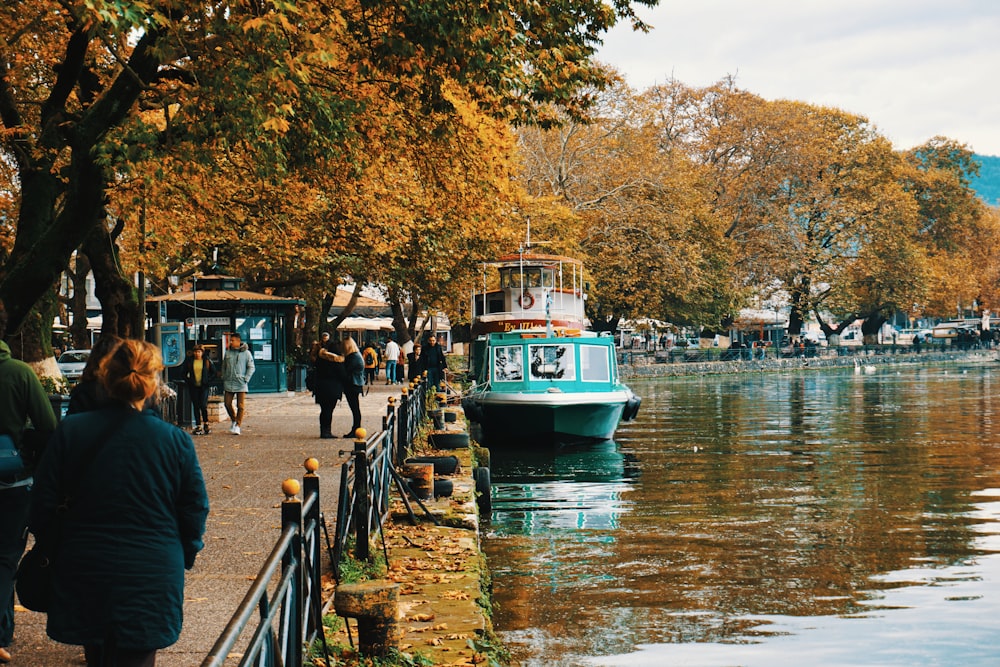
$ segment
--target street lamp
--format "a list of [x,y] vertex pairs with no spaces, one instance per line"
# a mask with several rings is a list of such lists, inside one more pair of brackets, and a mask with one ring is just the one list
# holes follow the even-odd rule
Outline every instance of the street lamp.
[[200,327],[197,314],[197,284],[198,274],[196,273],[192,276],[193,298],[193,328],[195,333],[194,340],[195,344],[197,344],[200,338]]

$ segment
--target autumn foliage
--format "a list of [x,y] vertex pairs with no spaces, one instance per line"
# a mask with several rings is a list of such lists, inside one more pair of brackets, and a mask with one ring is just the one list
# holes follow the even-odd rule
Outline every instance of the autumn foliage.
[[249,288],[305,297],[317,312],[341,283],[378,285],[397,312],[397,331],[405,336],[421,308],[444,309],[457,320],[480,263],[517,246],[529,219],[538,237],[585,261],[591,273],[590,316],[597,326],[612,327],[620,317],[649,316],[695,326],[723,329],[740,307],[783,293],[792,305],[793,325],[817,315],[832,332],[860,317],[875,321],[899,310],[915,315],[950,315],[955,303],[994,303],[1000,269],[995,258],[997,216],[974,197],[968,182],[976,167],[968,148],[938,137],[910,152],[897,152],[864,117],[792,101],[768,101],[738,88],[730,78],[703,89],[673,81],[636,93],[591,58],[602,32],[622,19],[644,30],[632,9],[656,0],[466,3],[453,0],[358,1],[12,0],[0,6],[0,293],[15,328],[29,326],[40,348],[22,352],[44,357],[55,283],[63,270],[92,269],[108,330],[138,336],[141,331],[134,276],[140,270],[153,291],[167,289],[167,277],[222,271],[244,276]]
[[[600,34],[620,18],[637,22],[631,6],[651,1],[471,4],[451,0],[334,3],[322,0],[291,3],[246,1],[14,0],[0,7],[0,98],[6,222],[0,291],[17,329],[80,248],[109,273],[98,276],[106,324],[130,335],[138,317],[126,267],[141,266],[152,280],[206,270],[205,259],[219,249],[229,271],[247,274],[257,286],[298,283],[321,291],[344,280],[377,281],[395,294],[404,288],[430,303],[440,298],[412,280],[418,274],[439,293],[441,283],[469,273],[468,258],[500,250],[489,245],[507,238],[511,122],[546,122],[556,108],[578,116],[587,105],[579,87],[601,83],[604,74],[590,60]],[[405,249],[428,264],[418,272],[398,259]]]
[[621,317],[652,317],[678,324],[723,331],[741,307],[777,303],[791,305],[789,333],[796,336],[805,320],[815,317],[829,335],[862,318],[874,330],[899,311],[913,317],[954,317],[956,303],[997,304],[997,214],[976,197],[969,180],[978,168],[968,147],[938,137],[917,148],[900,153],[865,118],[839,110],[789,101],[767,101],[725,80],[700,90],[673,80],[638,93],[621,84],[602,93],[587,123],[568,118],[557,129],[521,128],[519,145],[526,156],[521,182],[532,196],[558,203],[583,223],[572,233],[597,284],[587,310],[594,323],[612,328]]

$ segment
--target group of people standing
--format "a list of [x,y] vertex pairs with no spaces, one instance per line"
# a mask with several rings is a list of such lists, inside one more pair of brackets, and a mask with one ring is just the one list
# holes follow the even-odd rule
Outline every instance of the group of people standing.
[[[14,577],[30,531],[36,544],[51,564],[51,600],[47,613],[47,634],[56,641],[83,646],[88,666],[148,667],[154,665],[157,650],[175,644],[181,631],[185,569],[190,569],[201,549],[208,511],[208,498],[194,443],[187,432],[162,420],[155,409],[163,366],[161,350],[151,343],[108,336],[98,342],[66,417],[58,422],[45,392],[31,368],[10,356],[10,348],[0,340],[0,430],[22,446],[32,431],[46,442],[37,460],[27,459],[24,471],[0,481],[0,663],[10,662],[14,628]],[[0,304],[0,339],[5,334],[5,317]]]
[[411,351],[407,353],[391,336],[384,346],[384,351],[380,353],[376,345],[372,343],[365,348],[366,380],[369,385],[377,381],[380,362],[384,359],[386,385],[403,383],[403,378],[409,381],[419,378],[426,370],[433,386],[438,386],[443,378],[443,371],[448,367],[443,348],[438,344],[436,335],[429,336],[426,348],[419,343],[413,343]]
[[314,343],[311,354],[315,369],[315,382],[313,390],[316,402],[320,407],[320,438],[332,438],[336,437],[332,432],[332,415],[337,403],[343,398],[347,402],[352,414],[352,426],[350,431],[340,437],[353,438],[361,424],[360,397],[365,385],[365,363],[354,339],[350,337],[335,342],[328,332],[323,332],[320,341]]
[[352,429],[341,437],[352,438],[361,425],[360,396],[377,381],[380,367],[384,362],[386,386],[418,378],[426,371],[430,385],[436,387],[442,382],[447,364],[443,348],[437,344],[437,337],[431,334],[425,349],[417,342],[407,354],[392,336],[381,350],[374,344],[367,344],[362,352],[353,337],[347,337],[340,341],[333,341],[329,332],[323,332],[319,341],[314,343],[310,355],[315,371],[314,398],[320,409],[319,422],[321,438],[336,438],[332,431],[332,416],[337,403],[343,398],[352,412]]

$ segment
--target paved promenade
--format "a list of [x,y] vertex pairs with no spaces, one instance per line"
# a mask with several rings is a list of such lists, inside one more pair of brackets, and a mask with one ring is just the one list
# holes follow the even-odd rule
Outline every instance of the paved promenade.
[[[241,436],[229,434],[228,421],[214,425],[211,435],[194,437],[211,502],[204,548],[186,579],[183,632],[177,644],[158,653],[157,667],[190,667],[199,665],[224,628],[280,534],[281,481],[290,477],[301,479],[304,459],[315,456],[320,462],[322,508],[331,527],[335,521],[340,465],[347,457],[340,452],[354,448],[352,439],[319,439],[318,409],[308,392],[284,395],[249,396]],[[12,666],[52,667],[84,664],[82,648],[57,644],[45,636],[45,616],[17,607],[15,640],[10,649],[14,657]],[[361,401],[363,424],[370,434],[380,429],[389,396],[400,397],[400,387],[377,383]],[[350,410],[341,402],[334,412],[333,433],[344,434],[351,426]]]

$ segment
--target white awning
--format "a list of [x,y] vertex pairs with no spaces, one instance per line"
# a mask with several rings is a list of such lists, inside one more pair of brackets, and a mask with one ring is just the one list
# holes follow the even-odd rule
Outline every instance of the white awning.
[[338,330],[364,331],[393,331],[392,318],[385,317],[377,318],[355,317],[348,317],[338,326]]

